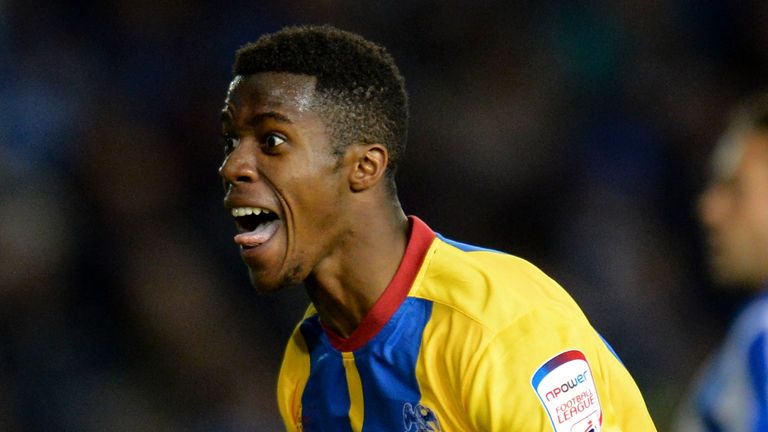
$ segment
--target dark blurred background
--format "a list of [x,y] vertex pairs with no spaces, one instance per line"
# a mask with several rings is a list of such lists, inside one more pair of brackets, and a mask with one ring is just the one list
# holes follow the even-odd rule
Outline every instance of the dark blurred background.
[[735,100],[765,85],[768,71],[768,2],[760,1],[427,1],[376,2],[366,1],[80,1],[0,0],[0,431],[280,431],[274,393],[283,344],[308,302],[301,288],[266,297],[253,292],[233,241],[234,227],[221,206],[222,191],[216,170],[223,154],[218,122],[235,49],[289,23],[331,23],[388,46],[403,71],[411,97],[410,141],[398,183],[404,207],[450,238],[509,251],[533,261],[566,287],[634,374],[660,430],[664,430],[694,370],[720,336],[740,299],[720,293],[708,282],[695,210],[697,197],[706,180],[708,155]]

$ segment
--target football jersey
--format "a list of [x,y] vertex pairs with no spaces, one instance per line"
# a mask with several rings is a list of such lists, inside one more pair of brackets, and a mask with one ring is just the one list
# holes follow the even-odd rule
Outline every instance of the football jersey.
[[640,392],[622,363],[589,323],[577,305],[559,285],[530,263],[508,254],[458,243],[436,234],[420,219],[410,216],[411,231],[405,253],[393,279],[367,315],[348,338],[342,338],[324,326],[312,305],[288,342],[278,382],[278,403],[288,431],[579,431],[656,431]]
[[722,346],[712,357],[696,382],[694,391],[682,410],[674,430],[681,432],[763,432],[768,431],[768,294],[764,294],[750,302],[738,315]]

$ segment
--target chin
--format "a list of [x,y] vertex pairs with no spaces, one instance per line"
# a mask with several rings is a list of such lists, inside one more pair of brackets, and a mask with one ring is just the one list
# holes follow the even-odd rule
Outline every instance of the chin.
[[713,268],[712,275],[715,282],[726,290],[737,293],[754,291],[756,287],[760,286],[760,282],[747,275],[737,272],[732,268]]
[[249,275],[251,283],[257,292],[262,293],[267,293],[276,292],[286,288],[290,288],[299,285],[303,282],[303,279],[295,277],[297,272],[288,272],[284,274],[272,275],[265,275],[260,272],[256,272],[249,268]]

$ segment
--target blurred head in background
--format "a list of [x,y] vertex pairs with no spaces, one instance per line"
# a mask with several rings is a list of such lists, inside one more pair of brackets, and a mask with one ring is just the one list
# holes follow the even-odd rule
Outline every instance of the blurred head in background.
[[744,103],[734,114],[713,155],[711,183],[700,199],[700,217],[705,228],[709,249],[710,268],[714,278],[719,284],[755,289],[768,280],[768,94],[763,94]]

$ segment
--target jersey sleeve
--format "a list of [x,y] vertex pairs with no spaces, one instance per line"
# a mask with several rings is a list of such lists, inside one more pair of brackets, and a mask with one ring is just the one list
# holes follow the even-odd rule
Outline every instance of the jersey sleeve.
[[580,312],[570,316],[560,316],[556,313],[533,311],[521,317],[498,333],[478,357],[476,364],[467,378],[464,395],[471,422],[477,430],[490,431],[528,430],[559,432],[577,430],[643,432],[656,431],[639,391],[628,372],[586,320]]

